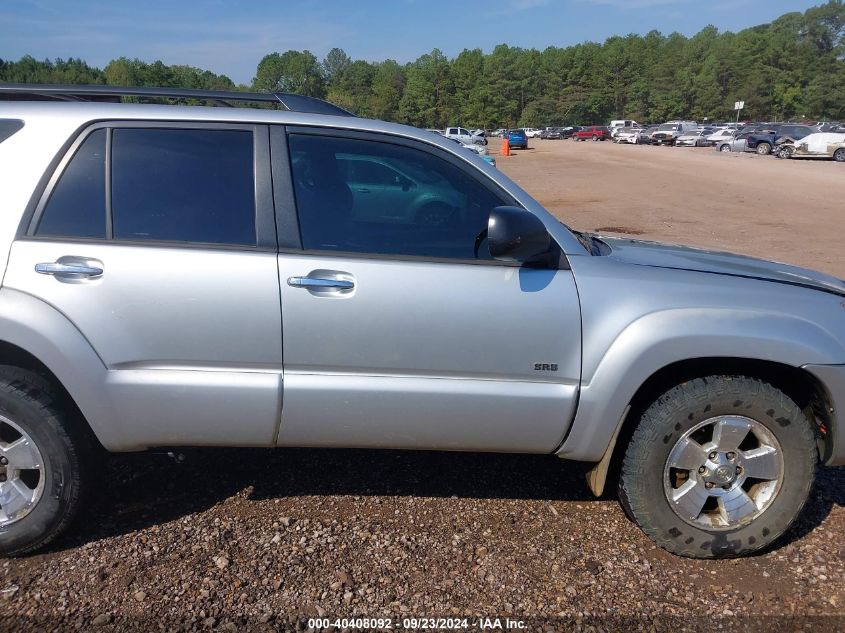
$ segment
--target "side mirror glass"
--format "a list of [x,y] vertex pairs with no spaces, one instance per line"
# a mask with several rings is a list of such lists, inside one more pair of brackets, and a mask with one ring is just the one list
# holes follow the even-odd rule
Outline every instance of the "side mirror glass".
[[543,222],[533,214],[519,207],[501,206],[493,209],[489,215],[487,234],[489,252],[494,259],[511,262],[528,263],[539,263],[549,254],[553,242]]

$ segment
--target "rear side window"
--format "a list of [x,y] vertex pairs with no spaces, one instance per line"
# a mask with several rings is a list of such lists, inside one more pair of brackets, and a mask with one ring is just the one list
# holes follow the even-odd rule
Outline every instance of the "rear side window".
[[79,147],[64,170],[45,207],[36,230],[36,235],[54,237],[106,238],[105,152],[106,140],[106,130],[100,129],[90,134]]
[[245,130],[167,129],[126,128],[113,130],[112,149],[112,217],[114,238],[128,240],[153,240],[254,246],[256,242],[253,133]]

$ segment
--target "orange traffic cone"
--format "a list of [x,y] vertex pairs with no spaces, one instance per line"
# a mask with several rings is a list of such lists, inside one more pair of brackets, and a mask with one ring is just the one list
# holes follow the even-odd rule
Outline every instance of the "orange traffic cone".
[[503,137],[500,153],[501,156],[509,156],[511,155],[508,136]]

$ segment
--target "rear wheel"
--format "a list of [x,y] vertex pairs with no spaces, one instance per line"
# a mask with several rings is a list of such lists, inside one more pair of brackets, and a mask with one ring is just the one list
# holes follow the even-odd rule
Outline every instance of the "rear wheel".
[[756,152],[759,155],[769,155],[772,150],[772,146],[766,142],[762,142],[757,145]]
[[680,384],[663,395],[644,412],[627,448],[619,484],[620,499],[630,515],[654,542],[672,553],[695,558],[737,557],[764,548],[780,537],[798,516],[809,494],[813,481],[817,456],[813,426],[792,400],[768,383],[742,376],[712,376]]
[[839,162],[845,162],[845,148],[839,148],[834,152],[833,157],[834,161]]
[[731,152],[731,146],[728,144],[724,144],[720,146],[719,151],[722,152]]
[[597,135],[593,135],[592,138],[592,139],[594,142],[599,140],[599,137]]
[[35,373],[3,365],[0,369],[0,555],[26,554],[44,546],[63,532],[78,513],[91,463],[92,451],[87,437],[69,413],[70,409],[51,384]]

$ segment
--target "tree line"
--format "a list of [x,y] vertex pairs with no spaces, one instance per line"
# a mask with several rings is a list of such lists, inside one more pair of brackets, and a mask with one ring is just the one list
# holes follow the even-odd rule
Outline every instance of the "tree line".
[[845,5],[842,0],[832,0],[803,12],[788,13],[769,23],[736,32],[720,32],[710,25],[690,38],[678,33],[614,36],[602,43],[588,42],[566,47],[551,46],[541,51],[499,44],[487,55],[479,49],[465,49],[451,60],[437,48],[410,63],[357,61],[336,47],[321,60],[307,50],[268,54],[259,62],[251,85],[236,85],[229,77],[190,66],[153,63],[120,57],[99,70],[80,59],[36,60],[28,55],[17,61],[0,60],[0,82],[74,83],[292,92],[325,98],[361,116],[397,121],[423,127],[454,125],[485,128],[603,123],[620,117],[655,123],[670,119],[719,120],[732,119],[734,101],[745,100],[744,118],[759,120],[845,120]]

